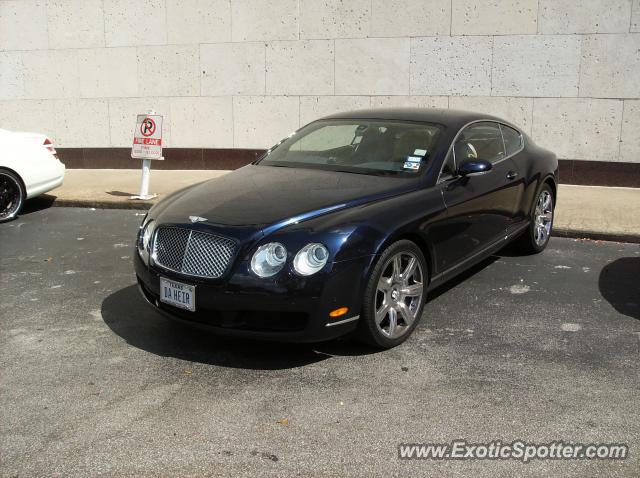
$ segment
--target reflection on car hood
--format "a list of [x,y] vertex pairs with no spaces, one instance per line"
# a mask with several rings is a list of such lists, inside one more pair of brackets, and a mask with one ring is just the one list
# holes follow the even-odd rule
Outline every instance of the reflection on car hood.
[[303,220],[316,215],[402,193],[417,188],[418,179],[386,177],[309,169],[250,165],[225,175],[205,182],[190,188],[157,205],[162,222],[187,222],[190,215],[205,218],[209,224],[236,226],[250,226],[285,225],[293,220]]

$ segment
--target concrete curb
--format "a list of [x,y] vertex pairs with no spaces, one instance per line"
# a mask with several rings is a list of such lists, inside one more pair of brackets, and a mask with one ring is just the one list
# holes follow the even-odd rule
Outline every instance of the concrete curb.
[[597,240],[617,242],[634,243],[640,243],[640,234],[632,234],[614,233],[602,231],[562,228],[554,228],[552,236],[579,239]]
[[[104,209],[146,210],[150,209],[154,203],[149,201],[117,200],[112,201],[98,200],[55,199],[51,206],[58,207],[74,207]],[[636,243],[640,243],[640,233],[636,234],[629,234],[613,233],[605,231],[563,228],[555,227],[553,231],[553,236],[567,238],[597,240],[617,242]]]
[[53,207],[76,207],[85,208],[108,209],[144,210],[150,209],[154,204],[154,202],[146,201],[138,201],[130,200],[126,202],[124,201],[87,200],[65,199],[56,199],[52,204]]

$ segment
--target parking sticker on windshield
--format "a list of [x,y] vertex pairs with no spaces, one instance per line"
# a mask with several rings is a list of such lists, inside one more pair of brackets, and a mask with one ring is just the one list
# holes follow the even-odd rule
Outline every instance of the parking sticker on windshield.
[[407,159],[408,162],[414,162],[419,163],[421,162],[422,158],[415,156],[408,156]]
[[406,161],[404,164],[404,169],[415,171],[419,170],[420,166],[421,163],[419,162]]
[[421,156],[425,156],[427,152],[427,150],[423,149],[417,149],[414,151],[414,155]]

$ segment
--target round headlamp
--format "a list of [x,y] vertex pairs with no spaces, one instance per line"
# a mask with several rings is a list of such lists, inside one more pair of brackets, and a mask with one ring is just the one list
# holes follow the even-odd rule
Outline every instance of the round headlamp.
[[283,267],[286,261],[287,255],[287,249],[280,243],[273,242],[263,245],[258,248],[251,259],[251,270],[257,275],[264,278],[272,276],[279,272]]
[[139,254],[145,263],[148,264],[149,260],[150,249],[150,245],[154,230],[155,230],[155,222],[152,220],[148,220],[150,221],[142,224],[138,239],[137,249]]
[[305,276],[311,275],[322,269],[327,263],[329,256],[329,252],[323,244],[317,243],[310,243],[303,247],[296,255],[293,262],[294,268],[298,274]]

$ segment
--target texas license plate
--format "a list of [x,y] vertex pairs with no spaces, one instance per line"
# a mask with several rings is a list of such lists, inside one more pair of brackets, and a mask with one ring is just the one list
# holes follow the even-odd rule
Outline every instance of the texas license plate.
[[189,285],[160,277],[160,301],[176,307],[191,311],[195,311],[195,286]]

